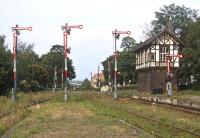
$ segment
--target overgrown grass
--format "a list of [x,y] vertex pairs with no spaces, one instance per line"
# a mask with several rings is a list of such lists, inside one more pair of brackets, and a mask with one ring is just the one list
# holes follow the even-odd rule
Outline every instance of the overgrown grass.
[[195,90],[189,89],[191,90],[182,90],[178,92],[175,93],[175,96],[182,96],[191,95],[196,96],[200,96],[200,91],[199,90]]
[[0,113],[3,113],[11,110],[15,110],[16,111],[8,115],[1,118],[0,119],[0,136],[2,136],[8,129],[12,127],[18,122],[28,116],[30,113],[35,107],[25,108],[22,109],[23,106],[31,104],[34,101],[38,101],[54,97],[60,93],[44,92],[39,92],[35,93],[19,93],[17,94],[18,100],[16,101],[12,101],[11,98],[4,97],[0,97]]
[[57,93],[50,92],[44,91],[40,92],[30,93],[23,93],[21,92],[17,93],[18,100],[16,101],[12,101],[11,96],[10,98],[6,97],[0,96],[0,113],[13,109],[17,109],[25,105],[32,103],[33,101],[37,101],[49,98],[53,96],[59,94]]
[[46,137],[50,138],[57,137],[80,137],[82,138],[95,137],[99,138],[104,137],[143,137],[145,138],[151,136],[133,127],[126,124],[120,122],[118,118],[116,118],[101,114],[91,111],[93,105],[88,102],[82,94],[78,96],[71,93],[70,99],[66,102],[64,102],[63,96],[60,96],[55,99],[47,104],[42,105],[41,109],[33,111],[31,115],[19,123],[13,133],[11,137]]
[[124,90],[118,91],[118,95],[119,97],[124,96],[129,96],[138,95],[139,94],[137,90],[136,89],[132,89],[130,90]]

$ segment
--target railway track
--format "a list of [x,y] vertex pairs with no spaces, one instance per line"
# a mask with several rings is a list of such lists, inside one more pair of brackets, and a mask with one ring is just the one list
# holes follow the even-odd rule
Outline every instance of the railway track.
[[[124,115],[123,114],[121,119],[130,124],[144,130],[145,131],[156,137],[160,138],[164,138],[166,137],[164,133],[163,135],[163,132],[159,132],[156,128],[154,132],[154,129],[146,128],[145,125],[143,125],[139,124],[143,122],[147,122],[147,124],[151,124],[151,125],[159,128],[159,130],[163,130],[172,131],[172,133],[169,133],[170,137],[179,136],[189,135],[189,137],[195,137],[200,138],[200,132],[197,130],[190,129],[178,126],[174,123],[171,123],[162,121],[155,119],[150,115],[143,112],[143,113],[138,112],[133,110],[134,109],[129,109],[125,107],[119,105],[115,105],[103,103],[99,102],[101,105],[115,110],[118,111],[123,112],[132,116],[135,116],[135,118],[127,118],[125,114]],[[136,122],[134,119],[136,118],[144,120],[141,122],[136,119]],[[141,101],[146,103],[147,105],[146,101],[138,100],[136,101]],[[130,97],[128,97],[129,99],[130,101],[134,99],[130,99]],[[125,117],[127,119],[122,119]],[[195,112],[198,112],[198,111],[195,110]],[[192,110],[191,112],[195,113]],[[123,97],[123,98],[127,98],[127,97]],[[93,102],[93,100],[94,99],[89,99],[92,100]],[[148,104],[150,103],[152,102],[148,102]],[[96,102],[98,101],[94,101],[95,103]],[[188,112],[190,112],[191,111],[187,111]],[[182,110],[181,108],[180,110]]]
[[[187,107],[174,105],[170,104],[163,103],[156,101],[150,100],[152,101],[141,99],[142,98],[137,99],[127,96],[123,97],[120,97],[119,100],[123,100],[123,99],[132,101],[141,102],[145,104],[152,104],[154,103],[159,106],[172,109],[175,110],[182,111],[188,113],[192,113],[196,115],[200,115],[200,113],[199,109]],[[174,131],[175,129],[178,132],[182,132],[191,134],[191,135],[196,137],[199,138],[200,138],[200,134],[198,131],[197,133],[190,130],[179,127],[173,124],[164,123],[146,115],[141,114],[137,112],[130,110],[132,111],[128,110],[125,110],[125,112],[143,119],[153,122],[162,126],[170,128]],[[149,132],[152,134],[157,137],[164,137],[158,134]]]
[[119,100],[127,99],[127,100],[139,102],[146,104],[156,104],[157,106],[164,107],[170,109],[176,110],[177,111],[181,111],[187,113],[195,114],[196,115],[200,115],[200,109],[196,108],[189,107],[185,106],[178,105],[165,103],[157,101],[152,100],[154,99],[148,100],[142,99],[141,97],[137,98],[135,98],[128,96],[124,96],[126,97],[120,97]]
[[[174,130],[185,132],[190,134],[199,138],[200,136],[200,134],[198,133],[193,132],[189,130],[182,128],[179,127],[174,125],[174,124],[163,123],[163,122],[153,119],[145,115],[143,115],[133,111],[124,111],[128,113],[144,119],[150,121],[154,123],[156,123],[163,126],[172,128]],[[155,134],[155,136],[159,137],[163,137],[157,134]]]
[[[143,119],[147,121],[149,121],[154,124],[158,124],[158,125],[172,130],[178,132],[176,133],[180,133],[182,132],[187,133],[195,137],[200,138],[200,134],[199,132],[197,133],[190,130],[179,127],[174,124],[165,123],[161,121],[159,121],[147,115],[142,114],[138,112],[132,110],[128,110],[127,109],[123,110],[124,112],[138,117]],[[149,133],[155,136],[156,137],[158,137],[161,138],[165,136],[161,136],[161,135],[154,132],[149,131]],[[111,106],[108,107],[112,108],[116,110],[119,110],[120,108],[120,107],[118,108]],[[134,126],[135,124],[135,126],[140,128],[141,129],[145,129],[143,128],[138,125],[133,123]],[[109,105],[105,105],[103,106],[107,106]]]

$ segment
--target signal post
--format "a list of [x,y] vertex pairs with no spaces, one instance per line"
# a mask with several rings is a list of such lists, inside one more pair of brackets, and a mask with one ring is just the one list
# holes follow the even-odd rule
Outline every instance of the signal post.
[[13,101],[16,101],[17,99],[16,95],[17,89],[17,49],[18,39],[18,35],[20,35],[20,31],[25,30],[32,31],[32,27],[19,27],[17,24],[16,26],[11,28],[13,33],[13,61],[14,65],[13,69],[13,73],[14,87],[12,93],[12,97]]
[[176,61],[177,56],[179,59],[184,57],[183,56],[182,54],[178,54],[176,55],[166,55],[167,68],[167,72],[166,85],[166,91],[168,96],[172,96],[172,91],[173,93],[172,88],[172,81],[171,83],[173,75],[173,74],[171,70],[171,66],[172,58],[175,57],[174,61]]
[[115,66],[114,73],[115,71],[114,76],[114,99],[117,99],[117,51],[116,46],[117,48],[116,44],[117,46],[117,39],[119,39],[120,35],[121,34],[125,34],[129,35],[132,33],[129,31],[118,31],[116,28],[115,31],[112,31],[112,35],[114,36],[114,41],[115,39],[114,44],[115,50],[114,54],[115,60]]
[[72,28],[82,29],[84,27],[81,25],[68,25],[68,23],[67,23],[63,26],[61,26],[62,30],[63,30],[64,46],[64,61],[65,65],[64,72],[65,82],[64,95],[64,99],[66,102],[67,98],[67,88],[68,74],[69,74],[68,72],[67,61],[68,59],[67,54],[70,52],[68,48],[68,44],[67,42],[68,34],[69,36]]

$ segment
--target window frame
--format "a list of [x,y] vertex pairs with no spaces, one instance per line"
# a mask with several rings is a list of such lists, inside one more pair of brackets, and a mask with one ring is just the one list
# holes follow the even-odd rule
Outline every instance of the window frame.
[[159,48],[159,61],[166,61],[166,55],[169,55],[170,51],[170,45],[169,45],[163,44],[165,45],[160,45]]

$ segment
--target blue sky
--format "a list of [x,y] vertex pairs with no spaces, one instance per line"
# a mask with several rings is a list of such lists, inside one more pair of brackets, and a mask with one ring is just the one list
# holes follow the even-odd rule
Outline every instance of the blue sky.
[[[77,79],[82,80],[85,78],[90,78],[90,72],[96,73],[98,64],[113,53],[113,38],[111,33],[116,29],[123,31],[127,31],[128,30],[132,32],[131,36],[138,42],[145,39],[143,32],[145,29],[145,24],[149,24],[154,18],[154,12],[159,10],[159,7],[173,3],[180,5],[184,5],[193,9],[198,9],[200,6],[200,1],[196,0],[130,0],[15,0],[1,0],[0,11],[0,35],[5,35],[8,48],[12,49],[12,36],[11,27],[17,24],[20,26],[33,26],[33,32],[22,31],[19,39],[28,43],[35,43],[34,51],[40,55],[47,53],[53,44],[63,44],[63,39],[61,26],[67,23],[71,25],[83,24],[83,30],[73,29],[68,39],[68,43],[72,50],[70,56],[76,69]],[[121,38],[117,44],[119,49]],[[121,36],[122,39],[125,36]]]

